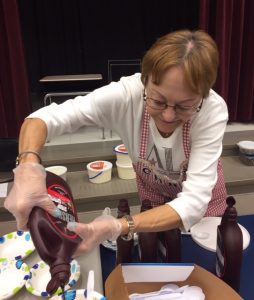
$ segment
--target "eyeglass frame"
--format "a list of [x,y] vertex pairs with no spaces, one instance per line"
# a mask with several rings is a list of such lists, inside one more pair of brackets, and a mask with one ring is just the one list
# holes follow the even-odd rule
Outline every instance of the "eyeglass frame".
[[[173,108],[176,114],[188,114],[190,115],[200,111],[202,107],[204,98],[201,99],[200,103],[197,107],[195,106],[185,106],[177,104],[173,105],[170,105],[166,103],[160,103],[164,105],[164,108],[155,108],[149,105],[147,101],[148,99],[155,101],[160,102],[160,101],[151,97],[147,97],[145,90],[144,89],[143,95],[143,99],[150,108],[160,111],[166,110],[169,107]],[[178,108],[182,109],[188,109],[190,110],[194,109],[193,110],[192,112],[178,112],[176,109]]]

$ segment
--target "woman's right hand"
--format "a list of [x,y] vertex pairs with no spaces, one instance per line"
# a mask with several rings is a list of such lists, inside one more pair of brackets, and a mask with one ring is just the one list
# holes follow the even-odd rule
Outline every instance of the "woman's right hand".
[[14,183],[12,188],[4,203],[4,207],[12,213],[16,219],[17,225],[18,230],[27,230],[27,224],[29,216],[33,207],[36,206],[40,207],[47,211],[51,214],[57,216],[57,209],[53,202],[49,198],[47,193],[46,182],[46,174],[45,170],[41,164],[35,163],[28,163],[23,163],[13,170],[14,174]]
[[122,224],[120,219],[117,219],[110,215],[104,214],[94,219],[91,223],[86,224],[73,222],[69,222],[67,225],[68,229],[78,234],[82,238],[82,242],[79,245],[75,253],[75,256],[86,254],[90,252],[97,246],[105,240],[109,240],[113,241],[117,239],[121,233],[123,228]]

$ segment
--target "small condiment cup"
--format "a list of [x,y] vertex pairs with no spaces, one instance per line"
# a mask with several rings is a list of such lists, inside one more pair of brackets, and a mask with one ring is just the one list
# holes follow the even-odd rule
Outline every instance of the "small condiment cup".
[[107,182],[111,180],[112,170],[112,163],[108,161],[94,161],[87,164],[87,166],[89,181],[93,183],[103,183]]
[[63,166],[49,166],[51,167],[46,167],[45,170],[55,174],[59,176],[66,181],[67,175],[67,167]]

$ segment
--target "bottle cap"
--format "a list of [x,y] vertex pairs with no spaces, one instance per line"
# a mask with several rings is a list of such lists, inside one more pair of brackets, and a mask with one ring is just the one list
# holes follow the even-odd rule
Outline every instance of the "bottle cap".
[[235,205],[236,202],[233,196],[228,196],[226,200],[227,205],[231,207]]
[[118,205],[118,211],[128,214],[130,213],[130,210],[128,202],[126,199],[120,199]]
[[226,220],[231,221],[236,221],[237,217],[237,211],[235,207],[234,206],[236,202],[233,196],[228,196],[226,202],[228,206],[225,211],[223,216],[222,217],[222,225]]
[[51,295],[55,293],[59,287],[61,287],[65,286],[68,282],[71,274],[70,271],[70,264],[66,263],[62,263],[60,264],[54,264],[50,267],[51,279],[48,284],[46,288],[46,291]]

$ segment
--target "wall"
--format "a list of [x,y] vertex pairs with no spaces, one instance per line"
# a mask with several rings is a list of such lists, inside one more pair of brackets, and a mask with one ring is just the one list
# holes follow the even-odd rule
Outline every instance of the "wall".
[[[102,73],[104,80],[100,84],[107,83],[107,64],[109,59],[140,59],[145,52],[158,37],[173,30],[185,28],[193,29],[198,27],[199,9],[199,0],[189,0],[153,0],[149,1],[141,0],[136,1],[98,0],[89,1],[85,0],[24,0],[19,2],[20,13],[24,38],[31,92],[36,94],[44,89],[38,82],[41,77],[48,75],[94,73]],[[91,87],[82,86],[83,90]],[[75,89],[81,89],[76,85]]]

